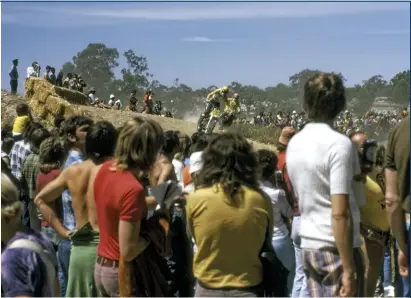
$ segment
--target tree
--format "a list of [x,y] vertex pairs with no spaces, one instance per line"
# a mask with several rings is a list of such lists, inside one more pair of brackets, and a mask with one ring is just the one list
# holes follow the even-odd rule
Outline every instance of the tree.
[[68,62],[64,63],[61,69],[61,70],[65,76],[66,75],[69,73],[75,73],[76,71],[76,66],[71,62]]
[[393,98],[396,103],[405,105],[410,103],[410,86],[409,81],[404,80],[406,79],[402,79],[396,83],[394,88],[393,91]]
[[371,77],[367,80],[363,81],[363,87],[367,89],[368,93],[371,97],[375,99],[376,97],[380,96],[382,91],[384,90],[388,83],[387,81],[383,79],[382,75],[377,74]]
[[73,63],[75,66],[75,72],[83,77],[83,78],[89,87],[95,87],[99,96],[108,96],[110,92],[110,88],[115,78],[113,70],[119,65],[118,62],[119,55],[117,49],[113,48],[108,48],[104,43],[91,43],[82,51],[77,53],[77,55],[73,57]]
[[[82,75],[87,84],[96,88],[98,96],[102,99],[112,93],[118,98],[125,99],[133,88],[138,90],[138,96],[142,96],[143,92],[146,88],[151,88],[155,94],[154,98],[163,102],[164,107],[181,115],[196,113],[204,109],[204,100],[208,93],[221,86],[212,85],[208,87],[194,89],[183,82],[177,77],[169,87],[154,79],[149,70],[149,65],[147,60],[144,56],[138,55],[131,49],[123,54],[127,65],[120,70],[120,77],[116,78],[114,72],[119,65],[118,61],[119,55],[117,48],[110,48],[101,43],[91,43],[74,57],[72,62],[66,62],[61,69],[66,74],[70,72]],[[237,81],[230,82],[230,97],[235,92],[240,94],[240,101],[243,110],[247,112],[249,117],[258,112],[270,112],[301,110],[301,100],[304,83],[310,78],[321,71],[317,69],[304,69],[299,72],[290,76],[286,84],[282,83],[262,89],[256,86],[245,85]],[[405,70],[396,74],[389,82],[381,76],[377,74],[352,87],[346,87],[347,107],[360,114],[365,112],[373,105],[375,97],[385,97],[392,98],[395,102],[403,104],[409,103],[410,93],[410,70]],[[345,81],[343,74],[334,73],[339,76]],[[123,105],[128,104],[123,101]]]
[[149,72],[148,63],[146,57],[142,56],[137,56],[133,50],[127,50],[123,55],[126,59],[127,64],[127,68],[123,68],[121,71],[123,77],[125,92],[129,92],[134,89],[146,89],[149,85],[149,78],[153,77]]

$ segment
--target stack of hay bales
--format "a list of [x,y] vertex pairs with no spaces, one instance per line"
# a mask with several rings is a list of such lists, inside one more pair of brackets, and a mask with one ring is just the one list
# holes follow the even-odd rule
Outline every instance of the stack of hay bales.
[[56,86],[55,86],[44,80],[39,78],[28,78],[25,83],[26,98],[30,101],[28,103],[33,113],[45,121],[48,125],[53,125],[55,117],[59,116],[67,118],[76,114],[76,110],[71,104],[80,105],[84,105],[88,104],[88,97],[80,92]]

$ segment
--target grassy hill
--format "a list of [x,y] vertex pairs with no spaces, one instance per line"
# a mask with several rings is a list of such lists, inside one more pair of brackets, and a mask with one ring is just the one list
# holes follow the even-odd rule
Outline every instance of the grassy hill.
[[[196,130],[196,123],[182,120],[152,115],[146,115],[138,113],[106,109],[100,109],[92,106],[78,105],[72,105],[76,112],[87,116],[91,118],[95,121],[99,121],[104,120],[112,122],[117,127],[121,127],[124,122],[137,115],[154,119],[161,125],[164,130],[177,130],[191,136]],[[230,131],[236,131],[240,132],[251,141],[256,149],[263,149],[261,148],[275,150],[275,146],[273,145],[278,139],[280,132],[279,130],[272,128],[258,127],[253,125],[239,124],[230,128]],[[12,95],[8,92],[2,89],[1,94],[1,121],[2,127],[12,124],[16,116],[15,109],[18,104],[24,102],[28,103],[28,101],[25,97],[17,95]],[[39,116],[34,113],[33,117],[40,122],[42,121]]]

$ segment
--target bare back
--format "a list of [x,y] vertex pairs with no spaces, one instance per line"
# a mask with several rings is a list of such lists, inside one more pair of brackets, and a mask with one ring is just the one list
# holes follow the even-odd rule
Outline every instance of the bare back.
[[[89,220],[88,216],[87,199],[87,193],[90,175],[92,171],[96,166],[90,159],[80,164],[72,166],[69,170],[67,174],[67,185],[72,197],[72,204],[76,221],[76,229],[83,227]],[[91,221],[90,223],[93,228],[98,230],[98,227],[95,227]]]
[[150,183],[153,187],[154,186],[158,185],[168,180],[177,181],[177,178],[174,171],[174,167],[170,161],[164,156],[160,156],[155,163],[152,170],[150,174]]

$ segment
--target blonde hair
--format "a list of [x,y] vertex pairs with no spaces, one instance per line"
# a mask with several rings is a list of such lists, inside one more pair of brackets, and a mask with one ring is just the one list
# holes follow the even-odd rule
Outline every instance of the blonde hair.
[[116,168],[121,170],[134,169],[138,169],[144,172],[149,171],[154,163],[164,143],[163,132],[162,128],[156,121],[140,117],[136,117],[131,120],[127,121],[120,130],[116,147],[114,159]]
[[19,200],[19,192],[17,188],[8,176],[4,173],[2,173],[1,180],[1,217],[4,219],[11,219],[17,217],[15,216],[20,216],[22,208],[22,204]]

